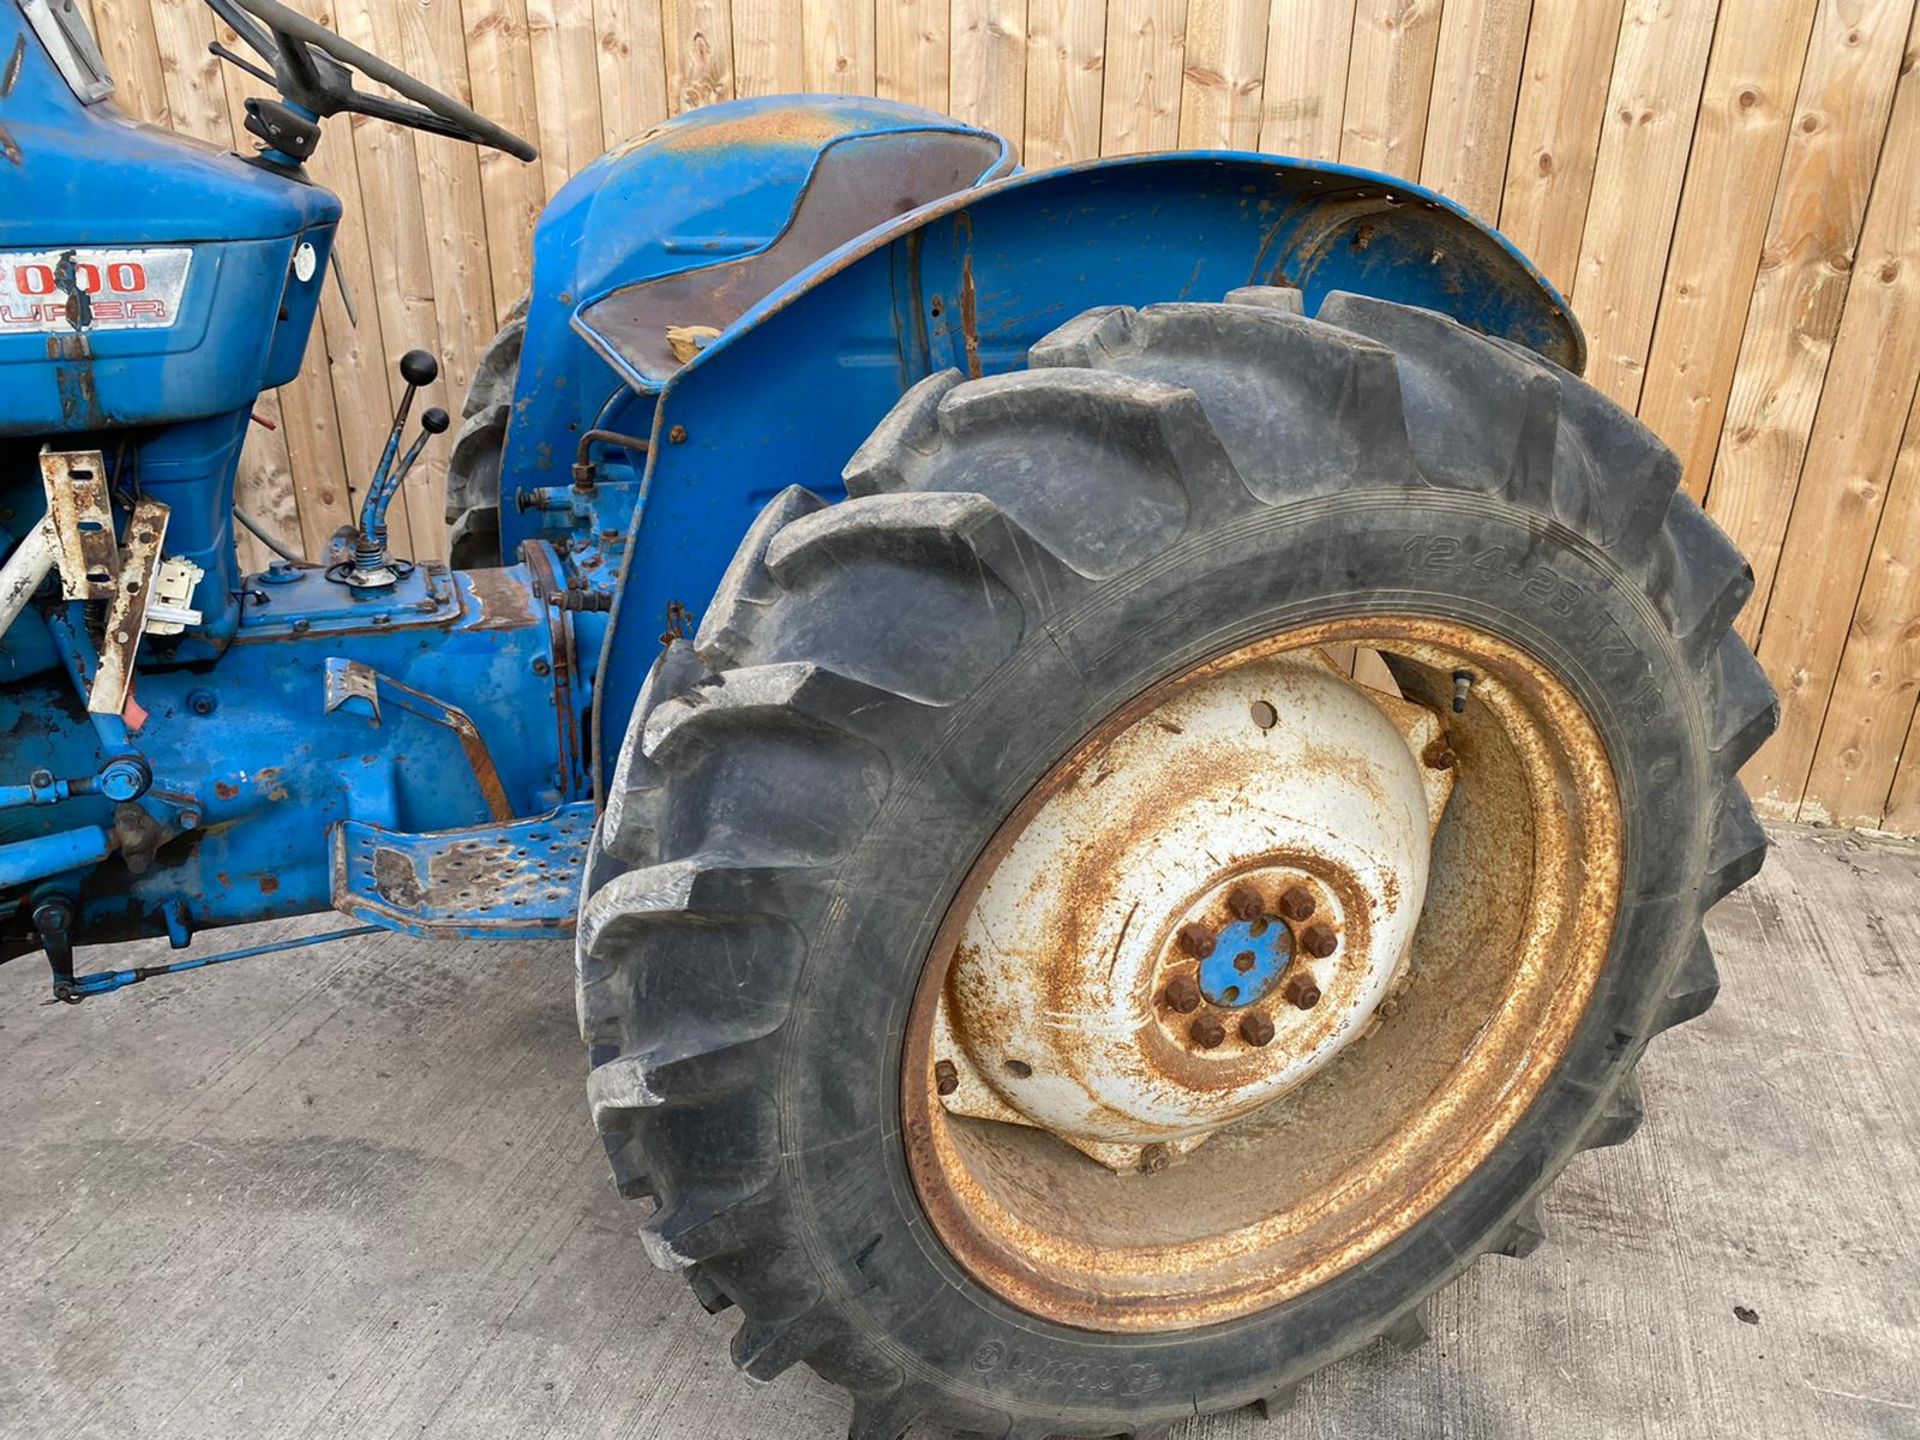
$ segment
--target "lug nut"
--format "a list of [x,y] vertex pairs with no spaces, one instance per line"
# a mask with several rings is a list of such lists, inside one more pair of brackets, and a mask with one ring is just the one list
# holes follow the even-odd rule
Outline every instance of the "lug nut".
[[1171,1164],[1172,1154],[1168,1146],[1161,1143],[1150,1143],[1142,1148],[1137,1166],[1141,1172],[1147,1174],[1155,1174],[1163,1172]]
[[1199,986],[1193,977],[1184,974],[1171,977],[1164,990],[1164,1000],[1168,1007],[1181,1014],[1189,1014],[1199,1008],[1203,998]]
[[1443,770],[1451,769],[1456,762],[1456,755],[1444,737],[1440,737],[1429,743],[1422,752],[1423,763],[1430,769]]
[[1313,896],[1302,886],[1296,885],[1290,887],[1280,896],[1279,909],[1285,918],[1296,923],[1304,921],[1312,915],[1316,907]]
[[1242,1039],[1251,1046],[1262,1047],[1271,1042],[1275,1034],[1274,1022],[1265,1014],[1257,1011],[1246,1014],[1240,1022],[1239,1029]]
[[1225,1028],[1218,1018],[1210,1014],[1203,1014],[1193,1022],[1190,1032],[1191,1037],[1202,1049],[1213,1049],[1222,1044],[1226,1037]]
[[958,1089],[959,1079],[956,1065],[950,1060],[943,1059],[936,1062],[934,1069],[935,1082],[937,1093],[941,1096],[951,1095]]
[[1333,930],[1325,924],[1316,924],[1309,927],[1301,937],[1302,946],[1313,958],[1325,958],[1332,955],[1337,947],[1337,938]]
[[1226,902],[1229,910],[1238,920],[1251,921],[1261,918],[1265,912],[1265,903],[1258,890],[1250,884],[1237,884],[1229,891]]
[[1284,989],[1285,998],[1298,1009],[1305,1010],[1311,1009],[1318,1004],[1321,998],[1321,991],[1311,976],[1304,974],[1296,974],[1287,984]]
[[1182,926],[1177,935],[1178,947],[1192,958],[1204,960],[1212,954],[1215,948],[1216,938],[1212,929],[1202,923],[1194,922]]

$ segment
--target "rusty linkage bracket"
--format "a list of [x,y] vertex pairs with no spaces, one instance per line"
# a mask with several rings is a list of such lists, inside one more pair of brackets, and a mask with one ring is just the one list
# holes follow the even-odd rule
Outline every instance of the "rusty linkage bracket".
[[56,451],[47,446],[39,456],[63,597],[68,601],[102,602],[107,606],[98,641],[99,661],[87,699],[90,713],[120,715],[125,709],[140,643],[147,632],[177,633],[202,619],[187,603],[203,572],[185,559],[165,560],[161,554],[171,509],[157,500],[141,498],[135,501],[127,526],[124,547],[116,538],[103,457],[101,451]]

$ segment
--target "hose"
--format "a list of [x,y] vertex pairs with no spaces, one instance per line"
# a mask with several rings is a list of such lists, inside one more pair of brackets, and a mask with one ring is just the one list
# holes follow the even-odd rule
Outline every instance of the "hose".
[[303,557],[291,551],[277,540],[239,506],[235,505],[231,510],[235,519],[259,541],[276,555],[292,564],[299,565],[304,563]]

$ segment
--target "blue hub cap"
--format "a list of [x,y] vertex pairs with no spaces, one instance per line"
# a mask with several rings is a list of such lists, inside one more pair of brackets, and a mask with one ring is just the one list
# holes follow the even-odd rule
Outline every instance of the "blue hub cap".
[[1197,981],[1206,1000],[1214,1005],[1229,1008],[1241,1008],[1263,999],[1283,975],[1293,957],[1293,944],[1289,927],[1277,918],[1234,921],[1219,932],[1213,952],[1200,963]]

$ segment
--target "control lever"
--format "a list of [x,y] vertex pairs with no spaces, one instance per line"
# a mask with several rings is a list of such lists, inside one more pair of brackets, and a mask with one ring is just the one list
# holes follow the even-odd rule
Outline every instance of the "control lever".
[[446,432],[451,423],[447,412],[439,407],[428,408],[421,416],[421,432],[403,454],[399,450],[416,391],[436,379],[440,368],[432,355],[420,349],[402,355],[397,369],[407,385],[396,412],[392,430],[362,506],[352,560],[329,570],[329,575],[359,589],[391,586],[414,568],[410,561],[392,559],[388,551],[387,513],[391,504],[430,437]]

